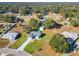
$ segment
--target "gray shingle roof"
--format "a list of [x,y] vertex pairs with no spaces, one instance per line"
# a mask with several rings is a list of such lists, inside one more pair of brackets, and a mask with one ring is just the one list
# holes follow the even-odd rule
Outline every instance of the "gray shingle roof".
[[34,38],[38,37],[39,38],[41,34],[41,32],[39,31],[32,31],[29,36],[31,38],[36,37]]

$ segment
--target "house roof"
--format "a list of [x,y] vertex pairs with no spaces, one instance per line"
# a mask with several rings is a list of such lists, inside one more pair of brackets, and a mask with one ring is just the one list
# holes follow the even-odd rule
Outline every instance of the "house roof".
[[32,36],[36,37],[40,37],[41,33],[40,31],[32,31],[29,36],[30,37],[34,37]]
[[4,38],[6,38],[11,40],[15,40],[19,33],[17,32],[9,32],[5,34],[1,37]]
[[65,38],[73,38],[74,40],[78,38],[78,34],[74,32],[66,32],[66,31],[60,34],[64,35]]
[[67,38],[68,43],[73,43],[74,41],[74,39],[72,38]]
[[45,21],[46,20],[45,17],[40,17],[42,18],[38,20],[40,21]]

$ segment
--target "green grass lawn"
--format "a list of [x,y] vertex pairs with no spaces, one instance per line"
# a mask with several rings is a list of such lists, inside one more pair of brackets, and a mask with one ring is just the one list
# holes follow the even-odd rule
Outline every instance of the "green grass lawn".
[[0,32],[3,32],[3,28],[0,28]]
[[32,54],[33,53],[39,50],[40,49],[42,49],[44,42],[44,40],[36,40],[34,41],[29,43],[24,49],[26,51]]
[[35,41],[29,43],[24,49],[24,51],[26,51],[32,54],[35,52],[39,51],[40,49],[44,48],[44,46],[47,39],[49,41],[53,34],[49,31],[45,31],[44,33],[47,34],[39,40],[35,40]]
[[15,43],[10,46],[10,48],[15,48],[16,49],[20,47],[24,42],[27,38],[29,36],[27,34],[23,34],[21,38],[17,39]]

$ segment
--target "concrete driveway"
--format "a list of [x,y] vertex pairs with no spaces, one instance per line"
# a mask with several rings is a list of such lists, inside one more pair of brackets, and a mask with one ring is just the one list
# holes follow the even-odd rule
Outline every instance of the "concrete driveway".
[[32,39],[28,37],[28,39],[26,39],[26,41],[16,50],[24,51],[22,50],[26,47],[25,46],[29,45],[28,44]]

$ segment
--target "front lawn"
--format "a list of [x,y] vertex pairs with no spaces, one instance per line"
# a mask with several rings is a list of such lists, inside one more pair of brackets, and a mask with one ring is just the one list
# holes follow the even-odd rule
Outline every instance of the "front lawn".
[[32,54],[33,53],[39,50],[43,47],[43,41],[41,40],[35,40],[34,42],[30,42],[24,49],[26,51]]
[[44,32],[45,34],[46,35],[39,40],[36,40],[32,42],[31,42],[23,49],[26,51],[32,54],[38,51],[41,51],[44,47],[46,41],[49,41],[53,34],[53,33],[50,32],[52,31],[46,30]]
[[16,49],[20,47],[24,42],[27,38],[29,36],[27,34],[23,34],[19,39],[17,39],[15,43],[10,46],[10,48],[15,48]]

